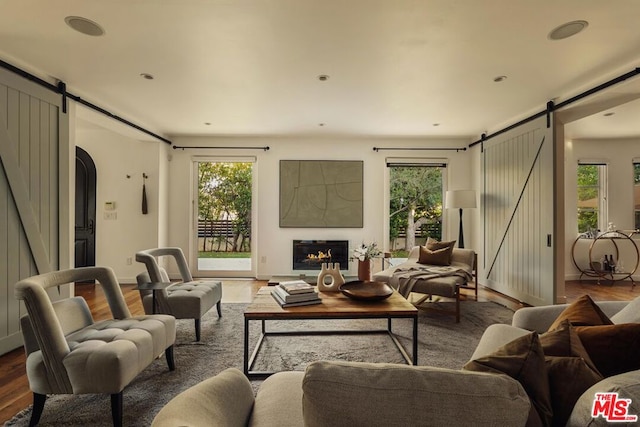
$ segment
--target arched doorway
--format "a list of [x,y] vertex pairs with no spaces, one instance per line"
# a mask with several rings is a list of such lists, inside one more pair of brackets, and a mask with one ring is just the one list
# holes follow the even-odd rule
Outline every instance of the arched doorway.
[[89,154],[80,147],[76,147],[76,168],[75,191],[75,267],[95,266],[95,240],[96,210],[96,171],[95,164]]

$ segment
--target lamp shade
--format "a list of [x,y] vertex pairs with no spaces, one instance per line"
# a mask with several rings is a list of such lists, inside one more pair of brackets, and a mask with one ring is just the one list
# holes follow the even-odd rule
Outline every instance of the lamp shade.
[[475,190],[452,190],[446,191],[445,202],[445,208],[476,208],[476,195]]

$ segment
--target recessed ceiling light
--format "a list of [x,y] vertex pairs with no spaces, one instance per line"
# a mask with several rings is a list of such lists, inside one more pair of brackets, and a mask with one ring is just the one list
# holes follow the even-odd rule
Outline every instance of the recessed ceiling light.
[[324,127],[325,125],[325,123],[319,123],[320,128],[321,127]]
[[153,80],[154,78],[155,77],[151,74],[147,73],[141,73],[140,76],[145,79],[149,80]]
[[552,30],[547,37],[551,40],[561,40],[572,36],[584,30],[588,26],[588,22],[583,20],[576,20],[561,25]]
[[211,125],[211,122],[204,122],[204,125],[209,126]]
[[616,113],[614,112],[608,112],[603,115],[606,117],[612,116]]
[[499,76],[498,76],[493,79],[494,82],[501,82],[507,79],[507,76],[503,75]]
[[95,22],[83,17],[75,16],[65,16],[65,21],[69,27],[83,34],[91,36],[101,36],[105,34],[105,30],[101,26]]
[[327,81],[329,78],[329,76],[324,74],[321,75],[319,75],[318,78],[320,81]]
[[440,126],[440,123],[433,123],[434,128],[435,127]]

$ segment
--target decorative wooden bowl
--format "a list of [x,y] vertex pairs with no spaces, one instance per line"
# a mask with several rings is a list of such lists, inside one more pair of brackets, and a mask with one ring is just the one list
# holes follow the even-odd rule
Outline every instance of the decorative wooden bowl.
[[340,290],[343,294],[352,299],[368,301],[376,301],[385,299],[392,295],[393,289],[387,284],[383,282],[371,281],[351,281],[340,286]]

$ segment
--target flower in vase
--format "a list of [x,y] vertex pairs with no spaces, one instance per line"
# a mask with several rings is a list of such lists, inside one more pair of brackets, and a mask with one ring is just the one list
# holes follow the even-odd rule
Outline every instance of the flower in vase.
[[368,245],[363,243],[358,247],[355,248],[353,252],[353,258],[362,261],[369,260],[374,258],[378,256],[383,252],[378,248],[376,243],[372,243]]

